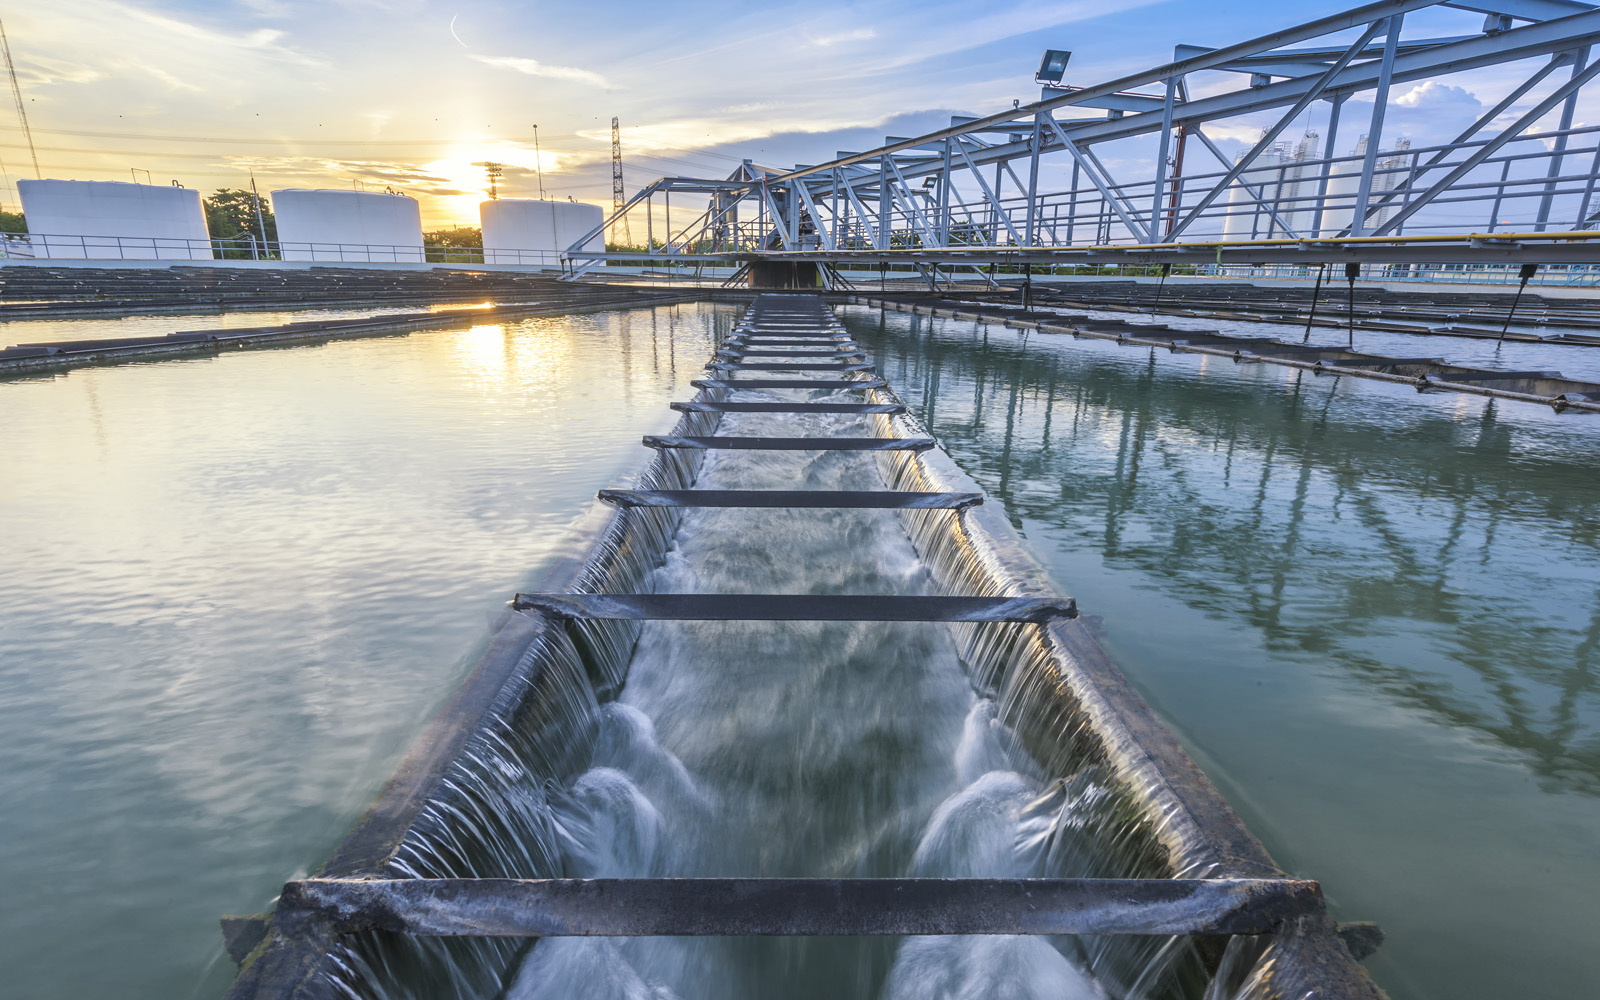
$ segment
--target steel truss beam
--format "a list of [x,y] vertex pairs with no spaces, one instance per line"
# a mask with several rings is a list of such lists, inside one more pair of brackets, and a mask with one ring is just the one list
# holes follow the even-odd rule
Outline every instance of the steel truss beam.
[[[1587,50],[1600,42],[1600,6],[1575,0],[1382,0],[1222,48],[1179,45],[1174,62],[1092,86],[1044,89],[1041,100],[987,116],[954,116],[949,127],[918,136],[890,137],[877,149],[841,152],[831,161],[781,170],[745,164],[725,179],[663,177],[628,201],[625,213],[674,192],[712,195],[712,206],[694,225],[671,237],[679,252],[638,256],[729,260],[821,254],[828,260],[895,260],[925,266],[966,260],[984,244],[999,260],[1057,262],[1110,253],[1112,244],[1146,260],[1164,260],[1159,244],[1193,248],[1221,263],[1249,253],[1252,262],[1298,255],[1300,260],[1425,260],[1417,254],[1436,251],[1456,260],[1528,260],[1600,265],[1589,241],[1560,248],[1544,241],[1497,243],[1468,239],[1440,245],[1329,245],[1329,238],[1483,233],[1502,228],[1543,235],[1551,218],[1587,220],[1600,166],[1600,127],[1571,125],[1578,94],[1598,76]],[[1397,153],[1383,128],[1392,87],[1536,57],[1541,65],[1447,145]],[[1328,133],[1320,156],[1279,153],[1279,144],[1303,113],[1320,101],[1329,102]],[[1359,154],[1338,153],[1340,113],[1352,96],[1374,99],[1366,146]],[[1458,11],[1463,34],[1406,38],[1404,15],[1429,8]],[[1271,115],[1258,141],[1233,162],[1205,126],[1255,124]],[[1173,131],[1196,138],[1220,166],[1208,173],[1187,169]],[[1250,220],[1258,216],[1303,246],[1263,245],[1250,238]],[[1560,111],[1550,149],[1533,145],[1532,126]],[[599,255],[573,246],[567,257],[587,269]],[[1070,168],[1070,185],[1049,181],[1051,164]],[[1552,88],[1545,81],[1556,68],[1571,64],[1571,76]],[[1143,159],[1151,169],[1136,177],[1125,164]],[[748,199],[757,209],[740,217],[736,206]],[[619,220],[615,215],[585,240]]]

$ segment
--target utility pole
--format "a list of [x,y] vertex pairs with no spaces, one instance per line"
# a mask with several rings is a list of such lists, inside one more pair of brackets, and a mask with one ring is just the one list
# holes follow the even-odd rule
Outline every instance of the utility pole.
[[[619,118],[614,116],[611,121],[612,149],[612,176],[613,214],[621,212],[625,199],[625,194],[622,167]],[[621,244],[631,244],[631,236],[627,219],[624,215],[620,220],[622,236]],[[614,223],[612,237],[616,242],[616,226]]]
[[268,250],[266,230],[262,205],[253,170],[250,173],[251,187],[258,226],[259,243],[264,252]]
[[539,197],[542,201],[545,197],[542,181],[542,170],[541,155],[539,150],[538,131],[538,126],[535,124],[532,126],[536,152],[536,175],[538,183]]
[[2,23],[0,23],[0,49],[3,53],[9,75],[11,89],[14,97],[21,126],[27,142],[35,171],[36,179],[42,179],[22,96],[8,42]]

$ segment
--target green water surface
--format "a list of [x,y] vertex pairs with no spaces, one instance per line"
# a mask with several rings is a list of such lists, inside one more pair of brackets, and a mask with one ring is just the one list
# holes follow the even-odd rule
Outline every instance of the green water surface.
[[1101,626],[1109,650],[1285,869],[1320,880],[1339,919],[1379,921],[1389,940],[1367,965],[1396,1000],[1594,996],[1600,979],[1600,728],[1600,421],[1540,407],[1186,355],[853,307],[841,313],[887,379],[955,457],[1004,506],[1037,557]]

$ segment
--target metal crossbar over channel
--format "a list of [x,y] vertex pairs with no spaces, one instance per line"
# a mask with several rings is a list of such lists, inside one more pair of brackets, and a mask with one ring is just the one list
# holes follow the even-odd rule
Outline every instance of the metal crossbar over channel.
[[643,441],[648,447],[659,448],[727,450],[838,451],[923,451],[935,447],[935,442],[928,438],[790,438],[689,436],[666,436],[646,435]]
[[846,380],[756,379],[740,380],[715,379],[690,381],[691,386],[698,389],[804,389],[827,390],[869,390],[886,388],[887,382],[877,378]]
[[680,412],[785,413],[803,414],[816,413],[851,414],[895,414],[907,412],[904,404],[850,403],[791,403],[769,402],[722,402],[710,403],[690,401],[686,402],[672,402],[671,408]]
[[[1267,935],[1307,971],[1290,982],[1315,984],[1331,1000],[1377,1000],[1378,994],[1335,939],[1317,883],[1284,877],[1195,771],[1148,713],[1116,693],[1120,679],[1075,622],[1077,607],[1070,598],[1009,593],[939,595],[596,593],[584,591],[585,570],[561,575],[566,591],[515,595],[512,623],[455,701],[486,713],[506,679],[520,670],[528,637],[569,630],[569,624],[610,620],[947,622],[1016,629],[1058,646],[1112,693],[1067,692],[1068,697],[1112,698],[1134,745],[1179,791],[1171,823],[1208,822],[1226,854],[1205,869],[1217,878],[918,879],[734,878],[550,879],[395,878],[388,864],[425,800],[422,782],[443,781],[449,761],[465,747],[464,717],[451,712],[402,768],[391,787],[316,877],[285,884],[270,931],[229,995],[238,1000],[309,1000],[333,995],[317,986],[341,935],[375,931],[423,937],[842,935]],[[976,491],[615,489],[599,493],[625,519],[636,508],[741,507],[872,508],[927,512],[969,533],[983,499]],[[746,388],[880,390],[886,383],[872,374],[858,379],[710,379],[694,383],[703,393],[686,405],[685,426],[712,427],[724,412],[874,412],[881,428],[905,427],[899,403],[826,404],[737,407],[722,394]],[[921,463],[933,440],[919,437],[840,437],[765,438],[669,435],[644,438],[653,448],[899,451],[898,463]],[[817,299],[785,296],[758,298],[754,314],[777,298],[820,326],[827,314]]]
[[492,879],[300,880],[285,885],[281,908],[325,914],[347,932],[375,930],[439,937],[883,935],[1260,934],[1322,907],[1318,883],[1291,879],[965,879],[607,878],[531,880]]
[[799,491],[691,490],[638,490],[608,489],[600,491],[599,498],[618,507],[778,507],[813,508],[946,509],[961,509],[982,504],[983,498],[980,493],[953,492],[847,491],[803,490]]
[[518,594],[511,605],[518,611],[535,611],[555,618],[609,620],[689,620],[712,621],[745,620],[788,621],[1011,622],[1040,623],[1077,616],[1075,601],[1013,597],[749,594]]

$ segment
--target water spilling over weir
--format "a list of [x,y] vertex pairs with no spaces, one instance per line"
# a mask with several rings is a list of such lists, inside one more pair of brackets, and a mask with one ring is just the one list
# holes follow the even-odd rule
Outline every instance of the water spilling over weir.
[[288,885],[269,936],[246,964],[231,996],[782,997],[1132,997],[1377,996],[1324,915],[1314,885],[1287,879],[1117,673],[973,484],[929,440],[814,297],[762,296],[736,330],[671,436],[649,439],[657,455],[645,473],[593,513],[594,551],[553,571],[536,595],[523,595],[466,685],[317,878]]

